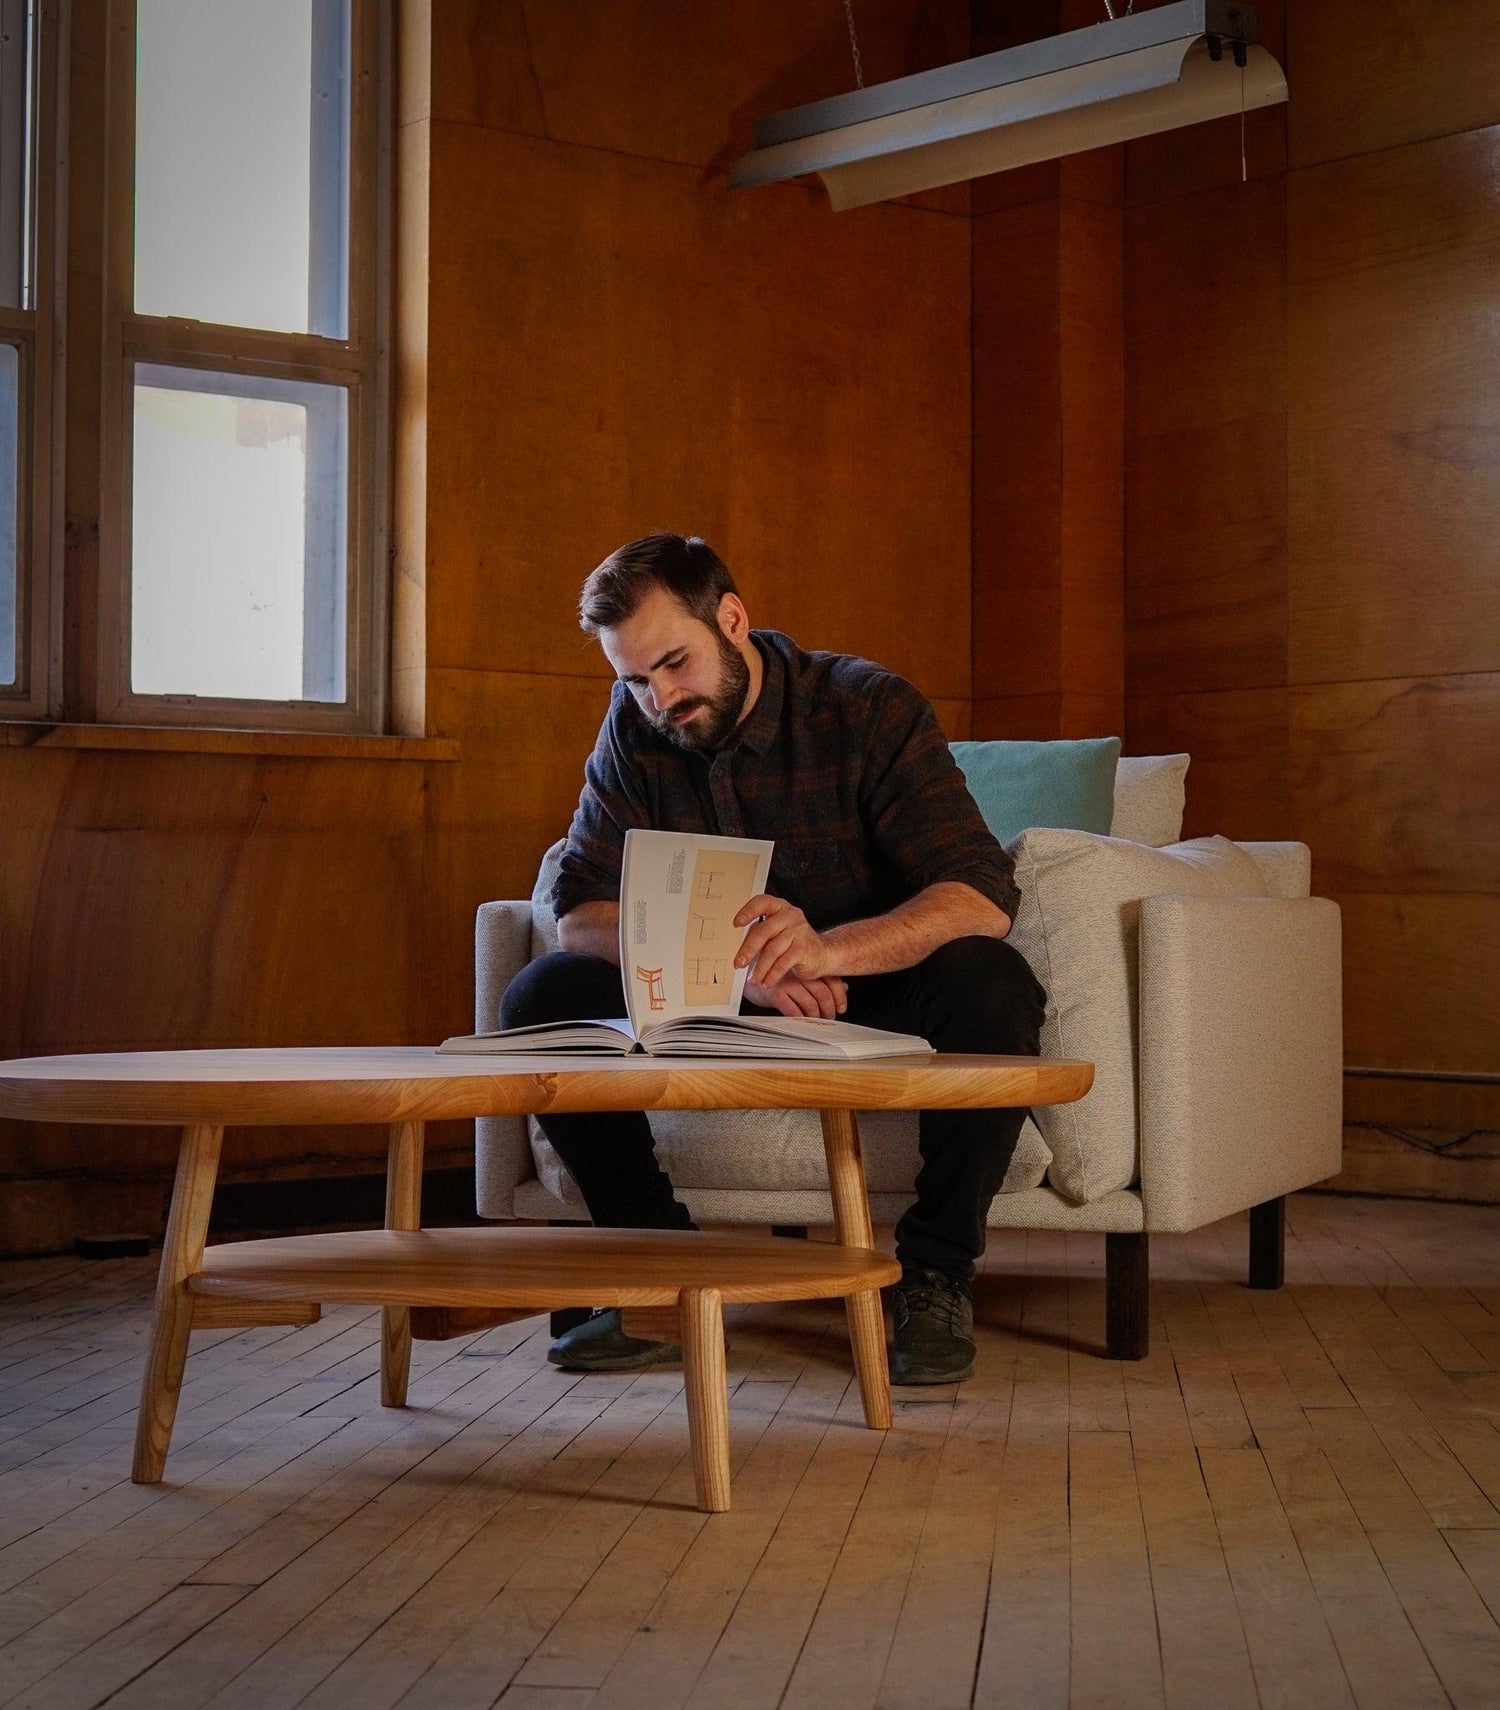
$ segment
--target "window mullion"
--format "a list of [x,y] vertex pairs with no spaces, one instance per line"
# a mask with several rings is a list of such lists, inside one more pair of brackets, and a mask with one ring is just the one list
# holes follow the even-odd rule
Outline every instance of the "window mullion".
[[239,329],[128,316],[122,331],[122,350],[127,360],[183,364],[322,381],[335,384],[354,384],[368,371],[369,361],[363,354],[342,343],[299,334],[245,334]]
[[63,146],[57,132],[60,10],[52,1],[0,0],[0,235],[0,294],[10,301],[0,308],[0,342],[14,350],[15,406],[14,446],[4,460],[4,478],[15,487],[5,498],[7,554],[13,542],[14,562],[2,572],[13,585],[4,596],[9,636],[0,717],[38,717],[57,713],[60,677],[56,659],[61,634],[60,545],[62,533],[54,514],[62,467],[53,402],[62,395],[57,368],[60,341],[53,335],[59,295],[61,231],[55,167]]

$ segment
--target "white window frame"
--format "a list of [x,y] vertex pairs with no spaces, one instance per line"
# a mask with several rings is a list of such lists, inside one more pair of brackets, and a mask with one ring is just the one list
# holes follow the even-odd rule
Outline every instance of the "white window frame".
[[[270,332],[134,312],[135,0],[109,0],[111,54],[104,349],[101,421],[102,450],[96,718],[102,723],[379,733],[384,727],[388,690],[389,512],[390,137],[392,30],[389,0],[350,0],[349,299],[346,337]],[[274,701],[137,693],[131,689],[131,516],[134,370],[138,363],[343,386],[348,392],[348,483],[346,527],[346,695],[342,702]]]
[[[34,101],[26,177],[30,214],[21,228],[22,255],[2,258],[24,278],[31,304],[27,308],[0,307],[0,340],[18,349],[16,544],[16,682],[0,688],[0,719],[31,719],[54,716],[61,702],[61,480],[55,477],[62,467],[61,377],[64,243],[59,188],[60,68],[66,63],[65,10],[58,0],[35,0],[32,52]],[[18,25],[24,30],[27,0],[0,0],[0,26],[13,38]],[[15,61],[5,68],[6,99],[16,100]]]

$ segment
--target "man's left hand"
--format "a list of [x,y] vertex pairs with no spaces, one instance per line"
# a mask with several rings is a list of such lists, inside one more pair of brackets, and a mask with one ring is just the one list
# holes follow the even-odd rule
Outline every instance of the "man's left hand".
[[764,893],[751,898],[735,917],[736,927],[749,927],[735,960],[735,967],[750,968],[755,985],[770,987],[791,976],[804,980],[818,979],[835,972],[833,951],[824,938],[809,924],[802,910],[782,899]]
[[809,1017],[835,1019],[847,1008],[847,984],[836,975],[805,981],[796,978],[784,979],[773,987],[763,987],[747,981],[745,996],[756,1007],[777,1011],[782,1015],[794,1018]]

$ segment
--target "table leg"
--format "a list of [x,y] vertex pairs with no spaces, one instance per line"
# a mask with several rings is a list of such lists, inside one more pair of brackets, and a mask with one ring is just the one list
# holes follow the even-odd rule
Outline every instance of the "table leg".
[[162,1478],[178,1402],[195,1304],[186,1283],[201,1267],[222,1142],[222,1126],[188,1126],[183,1132],[158,1277],[150,1342],[143,1376],[131,1477],[138,1484],[156,1484]]
[[[385,1227],[391,1230],[418,1230],[420,1224],[425,1125],[421,1121],[392,1124],[389,1140]],[[406,1402],[412,1343],[411,1314],[408,1307],[386,1307],[382,1309],[381,1372],[381,1400],[386,1407],[403,1407]]]
[[683,1349],[686,1402],[699,1508],[709,1512],[724,1512],[730,1508],[730,1483],[727,1384],[720,1290],[710,1288],[684,1288],[679,1295],[680,1332]]
[[[848,1110],[825,1110],[820,1113],[837,1234],[842,1245],[874,1249],[874,1241],[855,1114]],[[871,1290],[847,1296],[845,1302],[855,1365],[860,1384],[866,1425],[873,1429],[891,1429],[892,1417],[887,1353],[879,1290]]]

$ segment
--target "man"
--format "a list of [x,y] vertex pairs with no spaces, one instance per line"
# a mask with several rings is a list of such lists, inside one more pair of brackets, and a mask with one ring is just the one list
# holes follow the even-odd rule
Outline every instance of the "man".
[[[637,827],[775,839],[769,894],[754,897],[735,919],[746,931],[735,964],[749,969],[746,1006],[791,1015],[822,1015],[922,1035],[942,1052],[1038,1054],[1044,995],[1023,958],[1005,942],[1017,901],[1012,865],[968,794],[930,704],[905,680],[860,657],[802,651],[784,634],[754,630],[725,565],[703,541],[660,532],[619,548],[587,578],[579,601],[582,627],[598,640],[618,679],[566,844],[553,896],[561,949],[522,970],[502,1000],[503,1026],[625,1014],[618,960],[619,883],[625,830]],[[973,1360],[971,1276],[984,1245],[987,1210],[1006,1173],[1024,1111],[923,1111],[915,1202],[898,1223],[893,1382],[946,1383],[971,1376]],[[692,1228],[656,1159],[648,1120],[638,1112],[544,1116],[540,1122],[600,1227]],[[548,1357],[568,1369],[626,1370],[680,1357],[677,1347],[625,1336],[612,1309],[561,1336]]]

